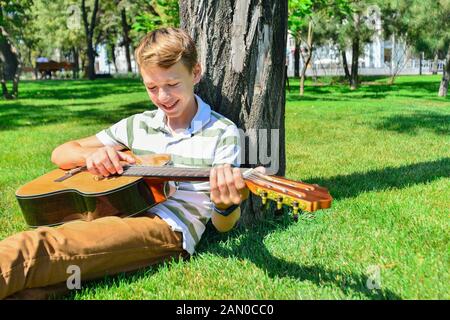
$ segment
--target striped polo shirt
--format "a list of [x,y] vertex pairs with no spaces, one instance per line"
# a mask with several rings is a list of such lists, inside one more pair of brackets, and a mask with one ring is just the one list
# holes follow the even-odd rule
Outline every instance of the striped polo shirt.
[[[171,154],[171,164],[177,167],[209,167],[222,164],[240,165],[240,140],[239,131],[233,122],[216,112],[196,94],[198,108],[189,128],[172,133],[167,125],[165,113],[159,109],[133,115],[118,122],[107,129],[100,131],[96,136],[105,146],[112,146],[123,145],[137,155],[156,154]],[[176,185],[177,191],[165,201],[153,207],[149,211],[159,216],[169,224],[174,231],[183,232],[183,248],[191,254],[195,252],[195,246],[199,241],[212,214],[212,203],[209,196],[209,182],[181,182]]]

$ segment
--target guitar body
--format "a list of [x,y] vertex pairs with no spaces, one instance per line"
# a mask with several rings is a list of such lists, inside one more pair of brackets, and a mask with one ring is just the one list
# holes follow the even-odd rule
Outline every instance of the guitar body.
[[[66,170],[56,169],[20,187],[16,192],[16,196],[27,224],[32,227],[56,225],[74,220],[80,220],[89,221],[107,216],[115,216],[124,217],[136,215],[163,201],[174,192],[166,181],[155,178],[149,178],[125,176],[114,176],[101,179],[86,171],[82,171],[63,181],[54,181],[66,174]],[[158,166],[164,164],[165,160],[157,159],[146,159],[146,163]]]

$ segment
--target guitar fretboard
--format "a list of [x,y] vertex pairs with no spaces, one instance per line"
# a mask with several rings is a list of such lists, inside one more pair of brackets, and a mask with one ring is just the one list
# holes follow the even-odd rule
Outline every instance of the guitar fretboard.
[[[169,178],[172,180],[179,180],[204,181],[209,179],[210,172],[211,168],[193,168],[189,167],[187,168],[168,166],[159,167],[140,165],[130,165],[122,167],[124,170],[122,175],[127,176],[139,176],[146,177],[165,178]],[[245,178],[248,171],[249,173],[249,168],[240,168]]]
[[130,166],[125,166],[124,171],[122,175],[127,176],[159,177],[160,178],[170,178],[177,179],[175,178],[198,180],[205,180],[209,178],[210,168],[184,168],[167,166],[165,167],[158,167],[135,165]]

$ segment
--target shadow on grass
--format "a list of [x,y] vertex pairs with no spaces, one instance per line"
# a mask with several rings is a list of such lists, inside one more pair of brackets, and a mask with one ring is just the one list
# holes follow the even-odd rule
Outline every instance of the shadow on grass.
[[379,191],[395,188],[402,188],[417,184],[427,183],[440,178],[446,177],[450,177],[450,158],[443,158],[438,160],[407,165],[399,167],[388,167],[383,169],[370,171],[361,173],[355,173],[347,175],[340,175],[329,178],[316,178],[306,179],[304,182],[315,183],[328,188],[330,193],[335,200],[339,199],[355,197],[364,192]]
[[[206,252],[225,258],[236,258],[251,262],[264,271],[272,278],[288,278],[300,281],[309,281],[320,287],[332,286],[337,287],[345,294],[359,293],[370,299],[403,299],[398,294],[387,288],[379,290],[369,290],[366,285],[369,276],[363,274],[353,273],[346,270],[334,270],[326,268],[319,264],[302,265],[284,260],[273,255],[267,248],[263,241],[271,234],[287,229],[294,223],[291,218],[285,215],[282,219],[274,219],[269,217],[265,220],[257,222],[248,229],[241,226],[226,234],[219,234],[210,223],[197,248],[198,253]],[[340,176],[325,179],[321,178],[310,179],[312,183],[316,183],[329,188],[330,192],[336,200],[350,197],[354,197],[363,192],[384,190],[391,188],[401,188],[416,184],[429,182],[442,177],[450,177],[450,157],[437,160],[398,167]],[[151,267],[129,275],[120,274],[115,276],[109,276],[97,281],[86,284],[85,288],[92,290],[99,288],[110,288],[111,284],[120,280],[120,283],[132,283],[138,279],[150,276],[158,271],[158,267]],[[224,248],[223,243],[233,243]],[[68,298],[74,298],[74,292]]]
[[[366,284],[369,276],[362,274],[357,274],[346,271],[333,270],[326,268],[319,264],[302,265],[284,260],[275,256],[269,251],[264,243],[264,239],[270,234],[276,231],[284,230],[294,223],[289,216],[285,215],[281,218],[262,221],[247,229],[240,227],[233,231],[227,234],[218,234],[211,225],[208,225],[207,231],[198,248],[198,253],[205,252],[212,253],[226,258],[233,257],[252,262],[259,268],[267,273],[270,278],[282,278],[286,277],[300,281],[308,281],[312,282],[319,287],[332,286],[339,287],[343,293],[348,294],[352,292],[361,294],[370,299],[401,299],[401,297],[394,292],[386,288],[379,290],[368,290]],[[231,241],[236,238],[239,238],[239,245],[234,245],[231,249],[221,246],[221,241]]]
[[[226,234],[221,234],[216,231],[210,222],[197,248],[198,255],[204,252],[227,258],[236,258],[249,261],[265,272],[272,278],[287,278],[312,282],[319,287],[334,286],[340,288],[344,294],[359,293],[370,299],[402,299],[398,294],[386,288],[379,290],[368,290],[367,285],[368,276],[364,274],[357,274],[346,271],[331,270],[317,264],[305,265],[289,262],[275,256],[269,251],[264,243],[264,239],[269,235],[274,232],[286,229],[294,223],[290,217],[285,216],[275,219],[271,218],[257,223],[250,228],[238,227]],[[91,292],[97,289],[109,289],[117,284],[129,284],[157,273],[162,265],[150,267],[135,272],[123,273],[88,282],[83,285],[83,289]],[[232,242],[238,238],[238,245],[233,245],[232,248],[224,248],[221,244],[228,241]],[[76,292],[66,292],[65,299],[75,299]],[[195,255],[189,259],[196,259]]]
[[435,133],[441,135],[450,135],[450,114],[444,114],[433,112],[416,112],[412,114],[402,115],[396,114],[385,119],[375,127],[378,130],[382,130],[393,131],[405,134],[416,135],[420,129],[426,129],[431,130]]
[[299,85],[291,85],[290,90],[286,96],[286,101],[313,101],[317,100],[334,101],[349,101],[357,99],[383,99],[389,96],[408,98],[423,99],[438,101],[446,101],[450,100],[450,96],[445,98],[437,96],[439,86],[439,82],[410,81],[405,81],[390,85],[385,83],[369,84],[363,84],[356,90],[351,90],[346,84],[312,85],[305,85],[305,96],[298,95],[299,89]]
[[[92,122],[100,124],[111,125],[118,121],[131,115],[156,108],[147,100],[135,102],[121,105],[115,108],[114,112],[104,111],[101,107],[78,110],[71,105],[38,107],[31,105],[23,104],[19,102],[2,106],[0,108],[0,131],[7,130],[19,130],[19,129],[62,122],[75,121],[81,125]],[[75,103],[74,106],[87,107],[94,106],[98,106],[98,103],[90,102],[92,103]]]
[[113,94],[122,94],[139,92],[143,92],[145,89],[142,83],[136,79],[105,79],[92,81],[86,80],[68,80],[54,81],[50,80],[29,82],[29,87],[20,91],[20,99],[31,99],[35,100],[48,99],[64,100],[71,99],[94,99],[104,97]]
[[[270,218],[256,223],[250,228],[239,227],[226,234],[219,234],[209,223],[205,233],[197,248],[197,253],[207,252],[226,258],[234,257],[254,263],[257,267],[266,272],[272,278],[292,278],[301,281],[309,281],[320,287],[331,285],[340,288],[344,294],[359,293],[370,299],[403,299],[399,295],[387,288],[379,290],[368,290],[366,284],[369,276],[362,274],[352,273],[345,270],[333,270],[317,264],[307,265],[301,265],[276,257],[269,251],[264,243],[264,239],[272,233],[288,229],[294,222],[285,215],[282,219],[275,220]],[[438,160],[403,166],[370,171],[366,173],[358,173],[333,177],[325,179],[321,178],[309,179],[311,183],[317,183],[328,188],[335,199],[354,197],[363,192],[384,190],[391,188],[401,188],[416,184],[429,182],[442,177],[450,177],[450,158],[444,158]],[[157,267],[151,267],[128,276],[122,274],[86,284],[86,288],[93,290],[97,288],[108,288],[119,278],[121,283],[131,283],[142,277],[147,277],[159,271]],[[223,247],[224,242],[236,242],[230,247]],[[75,298],[73,294],[67,298]]]

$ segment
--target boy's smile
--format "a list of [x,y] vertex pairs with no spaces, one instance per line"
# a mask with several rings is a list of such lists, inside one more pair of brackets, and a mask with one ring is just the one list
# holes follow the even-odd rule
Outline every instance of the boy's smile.
[[188,68],[180,61],[170,67],[165,68],[154,65],[141,67],[141,72],[143,80],[150,98],[153,103],[164,112],[167,117],[167,123],[171,129],[175,130],[181,128],[186,128],[194,117],[197,110],[196,101],[194,95],[194,85],[200,81],[201,73],[201,68],[199,64],[194,67],[192,72],[189,72]]

